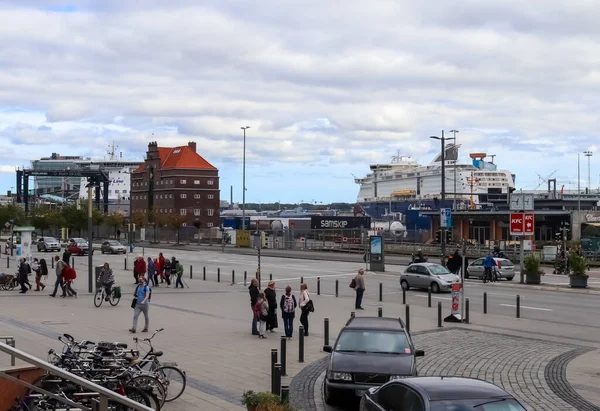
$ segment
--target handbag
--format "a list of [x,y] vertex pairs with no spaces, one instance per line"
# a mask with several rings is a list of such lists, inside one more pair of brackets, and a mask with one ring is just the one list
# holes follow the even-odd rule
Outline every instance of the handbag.
[[137,294],[137,292],[139,285],[135,288],[134,295],[136,297],[134,297],[131,304],[131,308],[135,309],[136,306],[138,301]]
[[350,288],[355,289],[356,287],[356,280],[354,279],[353,278],[349,286]]
[[305,307],[308,312],[312,312],[311,313],[315,311],[313,300],[311,299],[306,303]]

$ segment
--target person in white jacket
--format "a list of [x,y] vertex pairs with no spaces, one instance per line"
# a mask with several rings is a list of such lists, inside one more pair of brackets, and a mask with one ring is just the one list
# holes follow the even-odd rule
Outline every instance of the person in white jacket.
[[309,293],[307,289],[307,284],[302,283],[300,287],[300,291],[299,306],[301,310],[300,322],[304,329],[304,336],[309,336],[309,328],[308,317],[311,310],[312,304]]

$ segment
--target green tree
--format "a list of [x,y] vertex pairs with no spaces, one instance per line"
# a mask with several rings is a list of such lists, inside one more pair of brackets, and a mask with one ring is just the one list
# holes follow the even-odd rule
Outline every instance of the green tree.
[[92,213],[92,218],[94,226],[98,226],[102,225],[106,218],[106,214],[104,213],[100,210],[96,208],[93,208]]
[[82,208],[79,209],[75,206],[71,206],[63,208],[61,212],[66,223],[66,227],[73,231],[74,230],[78,230],[80,235],[83,228],[85,228],[87,225],[88,218],[86,210]]
[[51,228],[50,222],[48,218],[46,213],[42,214],[37,214],[31,218],[31,223],[35,228],[40,230],[41,232],[41,236],[44,236],[44,230],[47,230]]
[[186,221],[186,217],[182,215],[172,213],[170,214],[165,215],[165,222],[167,226],[168,227],[173,230],[176,230],[176,236],[177,244],[179,244],[180,239],[179,237],[180,229]]
[[16,226],[22,225],[26,223],[26,216],[23,208],[20,207],[13,204],[8,204],[6,205],[0,205],[0,223],[2,225],[11,220],[13,220]]
[[54,234],[56,237],[60,237],[59,230],[62,228],[66,227],[66,221],[61,211],[55,209],[46,213],[45,217],[48,221],[50,227],[54,229]]
[[142,228],[147,226],[149,219],[148,220],[148,215],[147,213],[139,212],[135,212],[137,213],[133,213],[131,217],[131,221],[138,227]]
[[108,214],[105,219],[106,223],[112,228],[115,235],[117,230],[122,227],[124,222],[124,218],[122,214],[117,212],[113,212]]

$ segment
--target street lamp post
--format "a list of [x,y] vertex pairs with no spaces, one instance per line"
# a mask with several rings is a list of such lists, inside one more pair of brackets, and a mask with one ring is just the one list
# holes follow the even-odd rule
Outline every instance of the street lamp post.
[[95,185],[93,181],[91,181],[87,184],[88,194],[88,292],[91,293],[93,292],[93,236],[92,232],[93,228],[92,212],[93,210],[92,193],[92,189]]
[[[457,192],[456,194],[457,189],[456,170],[456,166],[458,158],[454,160],[454,184],[453,205],[453,209],[456,209],[456,198]],[[456,133],[459,133],[459,131],[455,129],[449,131],[454,134],[453,135],[454,143],[456,146]]]
[[[578,214],[581,210],[581,203],[580,198],[581,200],[580,183],[580,153],[578,153],[578,163],[577,161],[578,167],[578,182],[577,186],[578,194]],[[579,218],[579,213],[578,215],[578,220]]]
[[[454,140],[454,137],[446,138],[444,135],[444,130],[441,131],[441,137],[435,136],[430,136],[430,138],[440,140],[441,144],[441,195],[442,207],[444,207],[445,197],[445,144],[446,140]],[[446,240],[445,235],[440,235],[441,248],[442,256],[442,260],[445,260],[446,248]]]
[[593,152],[589,151],[585,151],[584,154],[588,159],[588,187],[587,192],[588,194],[591,193],[591,168],[590,163],[591,157],[593,154]]
[[245,169],[246,147],[246,130],[250,128],[250,126],[240,127],[243,131],[243,183],[242,187],[243,189],[242,202],[243,200],[242,209],[242,230],[245,230],[245,194],[246,190],[245,183]]

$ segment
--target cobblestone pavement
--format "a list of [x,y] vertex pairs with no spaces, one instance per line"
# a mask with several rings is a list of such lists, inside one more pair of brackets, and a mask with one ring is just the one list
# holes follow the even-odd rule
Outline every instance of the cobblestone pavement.
[[[443,331],[437,331],[414,333],[413,337],[416,347],[425,350],[425,356],[419,363],[419,374],[425,376],[455,375],[482,379],[493,383],[503,388],[517,398],[531,411],[539,411],[600,410],[599,408],[587,402],[573,390],[566,378],[566,367],[570,360],[588,351],[588,348],[539,340],[485,332],[457,329],[448,329]],[[351,409],[356,408],[357,402],[345,404],[338,408],[325,406],[321,397],[326,360],[320,360],[308,366],[293,379],[290,389],[293,403],[301,410],[320,410]]]

